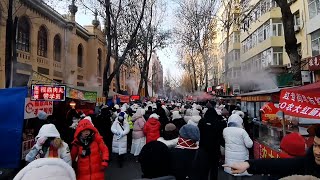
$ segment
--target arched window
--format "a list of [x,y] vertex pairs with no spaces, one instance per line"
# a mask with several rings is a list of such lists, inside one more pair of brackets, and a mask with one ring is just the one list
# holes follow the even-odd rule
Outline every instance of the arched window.
[[28,20],[27,17],[24,16],[20,18],[18,22],[18,26],[17,41],[17,49],[22,50],[20,51],[30,52],[30,25]]
[[100,78],[101,76],[101,69],[102,55],[102,51],[99,47],[98,51],[97,64],[97,74]]
[[82,44],[79,44],[78,47],[77,63],[78,68],[79,67],[83,67],[83,48]]
[[55,35],[54,39],[53,56],[54,60],[58,62],[61,62],[61,40],[59,35]]
[[43,26],[42,25],[39,29],[38,34],[38,53],[37,53],[38,55],[43,57],[47,57],[47,31],[45,27]]

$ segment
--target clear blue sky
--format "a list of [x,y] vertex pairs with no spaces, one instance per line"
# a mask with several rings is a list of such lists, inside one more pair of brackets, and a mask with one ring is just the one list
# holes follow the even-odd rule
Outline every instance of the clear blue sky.
[[[178,59],[177,54],[177,49],[175,44],[171,44],[167,48],[160,50],[157,51],[157,53],[161,62],[163,66],[164,72],[164,76],[167,76],[167,71],[169,70],[171,74],[171,76],[178,77],[182,74],[182,70],[178,68],[177,63]],[[171,29],[173,28],[175,24],[174,25],[175,20],[174,15],[175,8],[177,7],[176,3],[172,2],[175,0],[164,0],[167,4],[166,14],[164,20],[163,28],[166,29]],[[92,21],[94,18],[91,12],[89,11],[83,12],[80,9],[76,15],[76,21],[81,25],[90,25]],[[55,9],[62,14],[66,14],[66,9],[64,8],[57,8],[61,6],[56,6],[56,8]],[[63,5],[63,7],[68,7],[64,5]]]

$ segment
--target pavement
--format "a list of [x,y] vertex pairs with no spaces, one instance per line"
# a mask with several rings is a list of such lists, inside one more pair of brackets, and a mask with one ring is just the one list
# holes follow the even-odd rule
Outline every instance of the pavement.
[[[137,179],[141,178],[142,173],[141,172],[140,164],[136,161],[132,155],[127,154],[125,158],[125,161],[122,168],[119,168],[118,165],[116,158],[113,154],[111,157],[111,161],[108,168],[107,167],[105,179],[108,180],[130,180]],[[220,168],[219,171],[219,175],[218,179],[221,180],[268,180],[269,178],[265,176],[261,176],[241,177],[236,177],[228,174],[224,172],[222,168]]]

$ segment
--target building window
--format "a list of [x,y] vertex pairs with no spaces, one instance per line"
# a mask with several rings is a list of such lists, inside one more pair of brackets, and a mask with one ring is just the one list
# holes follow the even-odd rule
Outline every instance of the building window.
[[22,51],[29,52],[30,52],[30,25],[28,20],[27,17],[24,16],[20,18],[18,22],[17,42],[17,49]]
[[272,24],[273,30],[273,36],[283,36],[282,23],[274,23]]
[[283,53],[281,52],[273,52],[273,64],[271,65],[283,65]]
[[312,52],[312,56],[316,56],[320,54],[320,30],[318,30],[312,33],[311,34],[311,44]]
[[48,36],[47,35],[47,31],[45,27],[43,26],[42,25],[39,29],[38,34],[38,53],[37,53],[38,55],[43,57],[47,57],[47,40]]
[[77,60],[77,66],[82,68],[83,66],[83,48],[82,44],[80,44],[78,45]]
[[53,49],[54,47],[53,56],[54,60],[58,62],[61,62],[61,40],[59,35],[56,35],[54,38],[54,45]]
[[77,86],[82,87],[84,87],[85,86],[83,82],[77,82]]
[[298,26],[300,25],[300,15],[299,11],[298,11],[294,13],[294,24]]
[[101,76],[101,69],[102,55],[102,51],[99,47],[98,51],[97,64],[97,74],[100,78]]
[[309,19],[311,19],[320,13],[320,0],[308,0],[309,17]]

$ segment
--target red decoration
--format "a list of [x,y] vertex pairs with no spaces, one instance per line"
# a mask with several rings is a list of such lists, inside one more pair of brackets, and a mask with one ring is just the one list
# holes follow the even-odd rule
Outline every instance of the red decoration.
[[315,83],[299,87],[281,90],[280,99],[279,109],[283,111],[286,114],[298,117],[309,118],[320,119],[320,82],[316,82],[318,83]]
[[316,56],[315,56],[307,59],[309,66],[309,70],[312,71],[320,70],[320,55]]

